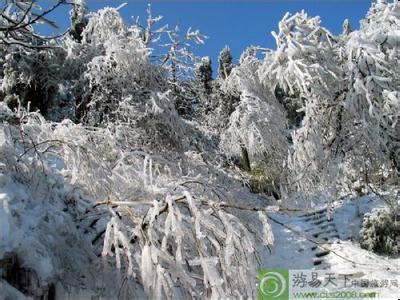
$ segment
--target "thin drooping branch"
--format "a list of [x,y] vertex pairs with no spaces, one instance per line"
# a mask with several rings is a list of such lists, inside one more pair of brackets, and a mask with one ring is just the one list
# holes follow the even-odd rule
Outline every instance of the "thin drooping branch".
[[[228,208],[248,211],[259,212],[257,211],[263,212],[267,212],[271,213],[278,212],[297,212],[310,213],[313,211],[297,208],[288,208],[276,206],[255,207],[223,202],[214,202],[202,199],[198,199],[201,201],[202,205],[206,206],[210,208],[219,209]],[[131,206],[149,205],[153,205],[153,201],[115,201],[107,200],[105,201],[101,201],[96,203],[92,208],[95,208],[101,205],[109,205],[115,208],[120,205]],[[173,199],[173,201],[177,203],[187,204],[186,196],[181,196]],[[197,197],[191,196],[195,199]]]
[[[31,25],[35,24],[40,21],[45,20],[45,16],[46,16],[57,9],[60,5],[65,4],[72,4],[65,0],[58,0],[53,6],[39,14],[34,14],[36,13],[31,12],[32,5],[35,1],[29,1],[31,2],[28,8],[24,8],[19,5],[17,1],[12,1],[24,14],[19,21],[15,22],[14,20],[13,22],[14,24],[10,26],[6,27],[0,27],[0,31],[4,31],[8,32],[15,31],[25,28],[26,28]],[[27,16],[30,13],[35,16],[29,20],[30,21],[24,22],[24,21]],[[1,16],[7,18],[7,20],[11,19],[6,17],[4,13],[1,13]],[[49,23],[46,19],[46,23],[53,24],[55,24],[53,22]]]
[[[18,45],[26,48],[39,49],[54,48],[55,46],[44,45],[43,41],[56,39],[65,35],[69,30],[60,34],[46,36],[42,36],[34,32],[33,26],[40,22],[44,22],[53,27],[58,28],[57,23],[46,18],[50,14],[62,5],[74,4],[66,0],[58,0],[54,5],[40,13],[36,13],[33,9],[37,4],[32,0],[23,3],[27,4],[25,8],[19,1],[11,0],[4,2],[2,11],[0,13],[1,18],[6,21],[0,28],[0,32],[2,32],[0,43],[7,45]],[[16,12],[12,15],[6,8],[10,6],[14,4]],[[16,19],[12,16],[17,16]]]

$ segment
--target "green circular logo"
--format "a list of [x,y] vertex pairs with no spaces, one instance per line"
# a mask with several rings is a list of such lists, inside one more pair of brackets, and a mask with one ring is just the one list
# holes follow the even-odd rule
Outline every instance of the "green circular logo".
[[262,294],[269,297],[270,298],[277,298],[283,295],[283,294],[286,290],[287,286],[287,283],[285,277],[281,274],[280,273],[271,271],[264,274],[263,278],[260,281],[259,288]]

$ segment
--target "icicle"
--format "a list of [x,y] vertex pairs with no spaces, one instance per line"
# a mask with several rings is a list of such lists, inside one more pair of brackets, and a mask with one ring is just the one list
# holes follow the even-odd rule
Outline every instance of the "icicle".
[[103,247],[102,254],[103,257],[107,256],[110,252],[111,250],[111,236],[112,224],[110,220],[107,225],[105,234]]
[[153,163],[152,159],[150,159],[149,166],[149,171],[150,183],[150,187],[152,191],[153,189],[153,176],[152,171],[153,173],[152,167],[153,169],[152,165]]
[[116,224],[113,225],[114,229],[114,233],[113,235],[114,239],[114,242],[113,240],[115,254],[116,260],[116,265],[117,269],[121,269],[121,258],[119,245],[118,234],[118,228],[115,226]]
[[151,288],[153,284],[154,274],[153,264],[151,254],[151,250],[148,244],[145,244],[142,251],[141,260],[141,265],[140,267],[143,286],[147,293],[150,293]]
[[121,9],[127,5],[127,2],[125,2],[123,3],[114,9],[118,10],[117,11]]
[[144,187],[146,188],[148,184],[147,181],[147,169],[149,158],[149,156],[146,156],[144,161],[143,168],[143,175],[142,173],[143,177]]
[[267,215],[264,212],[260,211],[258,212],[259,218],[263,226],[263,236],[264,240],[263,241],[266,246],[273,245],[274,243],[274,237],[271,225],[269,224]]
[[205,238],[205,236],[201,231],[200,221],[201,219],[201,215],[192,197],[188,191],[185,191],[184,194],[185,196],[188,201],[189,207],[192,212],[195,224],[196,237],[200,240],[201,239]]
[[206,288],[208,284],[211,288],[212,292],[212,294],[210,298],[214,299],[215,298],[222,298],[226,296],[224,291],[222,287],[223,281],[217,268],[217,266],[219,259],[216,257],[210,257],[206,258],[202,258],[201,261],[201,265],[203,270],[204,276],[204,281],[206,284]]

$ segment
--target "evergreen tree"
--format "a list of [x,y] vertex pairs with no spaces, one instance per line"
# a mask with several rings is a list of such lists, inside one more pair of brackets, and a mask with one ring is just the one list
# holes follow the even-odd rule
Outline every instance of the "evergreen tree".
[[218,59],[219,65],[219,74],[220,78],[225,79],[229,76],[233,68],[232,57],[230,50],[228,46],[225,46],[223,50],[221,51]]
[[343,31],[342,34],[344,35],[348,35],[350,34],[352,30],[351,31],[351,26],[349,20],[347,19],[345,19],[342,26],[343,27]]
[[71,35],[76,41],[81,42],[82,38],[82,33],[87,24],[87,18],[86,20],[85,15],[87,12],[87,6],[85,2],[85,0],[76,0],[74,4],[73,8],[70,12],[70,16],[71,24],[70,33]]
[[210,57],[207,56],[202,58],[200,63],[197,64],[196,69],[196,76],[202,87],[207,94],[210,94],[212,89],[211,85],[212,77],[212,65]]

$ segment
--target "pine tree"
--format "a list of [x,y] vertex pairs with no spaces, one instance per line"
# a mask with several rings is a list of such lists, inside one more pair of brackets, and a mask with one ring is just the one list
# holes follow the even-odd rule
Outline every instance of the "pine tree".
[[229,76],[233,68],[232,57],[231,53],[230,52],[230,48],[227,46],[225,46],[222,51],[221,51],[218,59],[219,65],[219,74],[220,78],[225,79]]
[[74,4],[73,8],[70,12],[70,16],[71,24],[70,33],[71,35],[76,41],[81,42],[82,38],[82,33],[87,24],[87,19],[86,21],[85,15],[87,12],[87,6],[85,2],[85,0],[76,0]]
[[202,87],[207,94],[211,94],[212,69],[212,65],[210,57],[207,56],[202,58],[200,63],[197,64],[196,69],[196,76]]
[[342,26],[343,27],[343,31],[342,34],[344,35],[348,35],[352,32],[350,23],[348,19],[345,19]]

